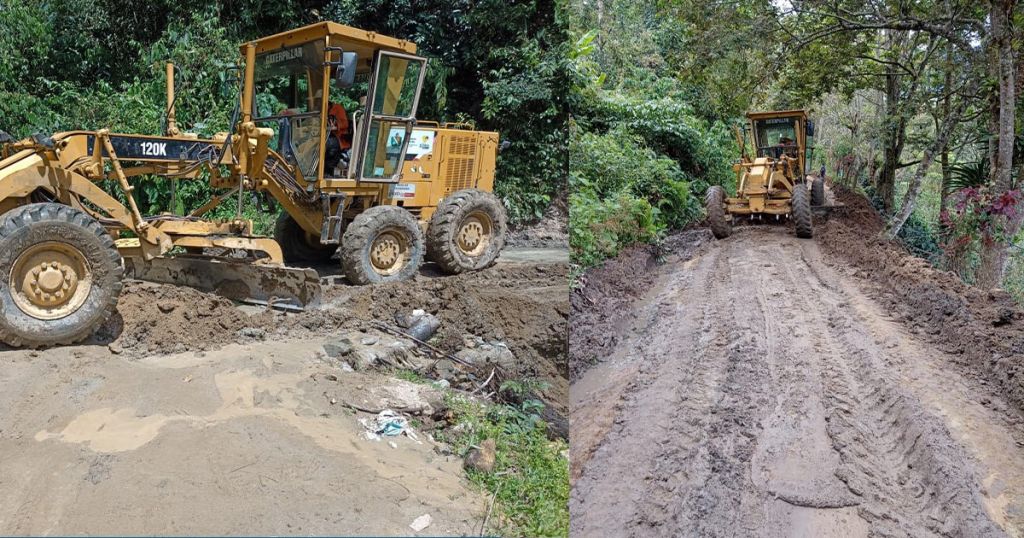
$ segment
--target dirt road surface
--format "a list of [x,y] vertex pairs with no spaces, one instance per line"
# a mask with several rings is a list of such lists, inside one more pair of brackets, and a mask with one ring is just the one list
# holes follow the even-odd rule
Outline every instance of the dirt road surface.
[[408,524],[427,513],[433,522],[419,535],[457,535],[478,533],[490,499],[466,480],[460,455],[452,453],[416,425],[419,436],[366,440],[360,419],[374,418],[371,413],[353,412],[346,403],[370,409],[439,407],[443,400],[433,387],[396,379],[381,360],[414,356],[416,345],[375,329],[377,323],[393,324],[396,316],[420,307],[442,319],[440,346],[452,354],[460,351],[466,338],[505,344],[514,356],[514,375],[548,378],[552,386],[544,396],[564,416],[569,382],[564,368],[568,286],[565,263],[550,263],[551,252],[539,258],[519,254],[483,272],[452,277],[421,275],[411,282],[367,287],[337,286],[328,291],[325,308],[295,315],[242,306],[185,288],[130,282],[110,323],[93,339],[81,345],[45,350],[0,350],[0,519],[1,534],[245,534],[414,535]]
[[593,355],[604,360],[577,376],[572,386],[572,534],[578,536],[1024,536],[1024,438],[1020,413],[989,383],[957,366],[958,360],[916,331],[912,332],[888,309],[865,294],[839,258],[824,254],[815,240],[799,240],[783,227],[742,227],[729,240],[711,241],[706,231],[691,232],[675,240],[698,246],[649,271],[649,288],[632,302],[630,316],[612,316],[606,331],[619,335],[609,346],[594,345]]

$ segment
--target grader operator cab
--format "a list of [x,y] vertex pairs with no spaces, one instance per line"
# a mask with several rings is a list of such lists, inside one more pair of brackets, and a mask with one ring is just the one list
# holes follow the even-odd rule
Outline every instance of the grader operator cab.
[[[180,130],[175,113],[174,66],[167,64],[167,108],[163,135],[119,134],[105,130],[64,132],[16,141],[0,136],[0,340],[12,346],[41,346],[74,342],[89,336],[114,310],[124,274],[140,279],[192,286],[238,300],[287,308],[317,305],[321,295],[320,275],[307,264],[338,256],[345,278],[358,285],[410,278],[428,258],[450,273],[481,269],[494,263],[505,243],[506,214],[492,190],[499,134],[474,131],[464,126],[415,121],[426,65],[413,43],[326,21],[242,44],[237,91],[229,131],[205,138]],[[169,182],[174,199],[179,181],[207,181],[213,194],[206,204],[185,213],[141,214],[131,178],[160,177]],[[271,198],[280,209],[273,239],[256,235],[244,209],[266,204]],[[233,218],[214,220],[205,217],[228,198],[237,201]]]
[[[737,196],[729,197],[721,186],[711,186],[706,197],[706,207],[710,226],[716,238],[722,239],[732,234],[732,223],[742,216],[754,219],[763,219],[765,215],[774,216],[777,221],[787,218],[793,220],[797,237],[808,238],[813,236],[812,206],[824,206],[824,177],[811,175],[808,169],[813,150],[814,125],[804,110],[748,113],[749,123],[737,137],[741,150],[741,158],[734,166],[737,176]],[[747,138],[753,141],[755,155],[751,160],[746,151]]]

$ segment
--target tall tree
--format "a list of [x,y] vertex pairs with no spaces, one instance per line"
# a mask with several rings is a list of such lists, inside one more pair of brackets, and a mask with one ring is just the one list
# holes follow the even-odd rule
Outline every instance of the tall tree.
[[[988,57],[994,62],[997,83],[994,88],[998,105],[994,114],[995,124],[992,147],[994,151],[991,161],[991,180],[994,197],[999,197],[1015,189],[1012,171],[1015,138],[1016,102],[1016,70],[1013,46],[1013,17],[1016,0],[990,0],[988,4],[991,29],[988,44],[991,51]],[[978,286],[990,288],[1001,284],[1006,265],[1008,242],[1020,229],[1024,212],[1018,211],[1013,215],[1002,215],[995,217],[1002,220],[1003,237],[983,242],[980,265],[977,274]]]

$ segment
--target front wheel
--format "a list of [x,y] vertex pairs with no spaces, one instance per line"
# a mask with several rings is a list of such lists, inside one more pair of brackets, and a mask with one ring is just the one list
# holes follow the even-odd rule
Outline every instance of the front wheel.
[[419,224],[410,212],[399,206],[376,206],[361,213],[349,224],[343,236],[340,251],[341,264],[348,281],[360,285],[409,279],[416,274],[424,258],[424,240]]
[[495,195],[491,193],[475,189],[468,189],[454,192],[440,204],[431,219],[427,233],[427,257],[449,274],[454,274],[486,268],[495,262],[505,244],[507,229],[507,219],[504,207]]
[[705,198],[708,222],[713,234],[716,239],[724,239],[731,235],[732,228],[727,216],[725,208],[725,190],[720,186],[711,186],[708,190]]
[[0,220],[0,340],[9,345],[35,347],[75,343],[91,335],[114,311],[122,286],[123,269],[121,258],[110,235],[97,221],[82,211],[58,204],[41,203],[22,206],[7,213]]
[[791,212],[795,225],[797,238],[810,238],[813,236],[812,213],[806,186],[802,184],[798,184],[794,189],[791,200]]
[[824,178],[819,177],[812,180],[811,191],[811,206],[824,206],[826,203],[824,185]]

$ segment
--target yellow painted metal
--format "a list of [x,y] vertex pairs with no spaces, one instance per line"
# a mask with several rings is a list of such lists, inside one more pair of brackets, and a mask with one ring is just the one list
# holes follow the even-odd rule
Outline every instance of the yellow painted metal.
[[90,265],[84,253],[70,244],[57,241],[48,241],[31,246],[19,255],[12,266],[9,284],[15,304],[26,314],[40,320],[52,320],[62,318],[73,313],[83,305],[88,297],[92,284]]
[[403,230],[385,230],[370,242],[370,260],[373,270],[384,277],[399,273],[409,262],[411,257],[411,247]]
[[97,132],[97,140],[101,141],[108,155],[117,179],[124,195],[128,201],[135,230],[143,231],[148,227],[148,223],[144,220],[139,210],[133,194],[134,188],[127,180],[109,137],[109,130],[103,129]]
[[167,125],[165,134],[169,136],[176,136],[181,134],[176,124],[175,103],[175,87],[174,64],[167,61],[166,68],[166,92],[167,104],[166,117]]
[[741,148],[740,161],[732,166],[737,175],[737,196],[725,199],[726,213],[740,215],[768,214],[773,215],[788,215],[791,211],[790,203],[793,190],[804,183],[803,172],[805,168],[807,145],[805,126],[808,118],[806,110],[783,110],[781,111],[753,112],[746,114],[749,121],[749,131],[753,139],[753,147],[758,151],[757,131],[759,123],[768,120],[785,118],[794,120],[794,131],[797,152],[795,156],[785,154],[768,156],[755,154],[752,160],[745,154],[746,142],[744,137],[738,133],[738,141]]
[[369,73],[374,53],[379,50],[415,54],[417,49],[415,43],[332,22],[321,22],[255,40],[250,43],[256,47],[256,54],[294,46],[324,38],[328,39],[330,46],[342,47],[346,51],[357,53],[359,58],[357,73]]
[[178,236],[174,238],[174,246],[190,248],[220,248],[261,252],[267,254],[267,259],[262,261],[263,263],[280,264],[284,262],[283,255],[279,244],[273,239],[261,237],[213,236]]
[[484,252],[488,247],[492,239],[493,233],[493,223],[491,219],[485,212],[479,211],[474,211],[467,215],[459,226],[456,239],[458,247],[465,255],[472,257],[478,256]]

